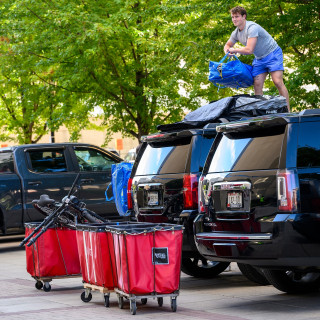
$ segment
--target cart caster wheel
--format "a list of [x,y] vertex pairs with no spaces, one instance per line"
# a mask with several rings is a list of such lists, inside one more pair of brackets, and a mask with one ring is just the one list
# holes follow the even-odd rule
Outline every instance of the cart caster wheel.
[[158,304],[161,308],[163,305],[163,297],[159,297],[158,299],[157,297]]
[[130,311],[132,315],[135,315],[136,313],[137,308],[136,305],[136,301],[134,300],[130,300]]
[[83,302],[87,302],[86,303],[91,301],[92,297],[91,291],[90,293],[89,293],[87,297],[86,298],[86,293],[85,291],[81,293],[81,299]]
[[124,303],[123,298],[124,297],[120,296],[118,298],[118,304],[120,309],[123,309],[123,305]]
[[141,301],[142,305],[146,305],[147,303],[147,298],[142,298]]
[[104,304],[107,309],[110,305],[109,296],[107,293],[104,297],[105,303]]
[[171,308],[173,312],[176,312],[177,308],[177,302],[176,298],[171,298]]
[[41,281],[37,281],[35,284],[35,288],[39,290],[41,290],[43,286],[43,283]]
[[51,286],[49,282],[44,282],[43,290],[46,292],[52,291],[51,290]]

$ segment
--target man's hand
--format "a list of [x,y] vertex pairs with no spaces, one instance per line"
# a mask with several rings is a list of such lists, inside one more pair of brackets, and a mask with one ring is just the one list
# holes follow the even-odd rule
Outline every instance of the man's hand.
[[237,53],[237,49],[233,48],[231,48],[228,50],[229,54],[229,55],[233,55]]

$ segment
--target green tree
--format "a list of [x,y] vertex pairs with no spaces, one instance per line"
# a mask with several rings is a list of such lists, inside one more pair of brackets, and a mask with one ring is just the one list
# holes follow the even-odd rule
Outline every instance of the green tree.
[[[69,117],[64,114],[63,119],[77,119],[84,127],[87,123],[88,112],[99,105],[103,109],[105,122],[111,132],[119,131],[137,138],[156,130],[156,125],[180,120],[184,112],[195,109],[207,101],[242,92],[254,93],[252,88],[238,91],[224,89],[219,91],[207,81],[209,59],[217,61],[223,57],[223,46],[234,28],[228,10],[239,3],[235,1],[171,0],[158,1],[152,0],[85,0],[36,1],[30,0],[14,0],[2,4],[3,21],[2,25],[3,35],[11,41],[3,42],[8,51],[6,57],[12,55],[20,57],[11,66],[14,71],[24,72],[38,79],[32,83],[43,83],[60,91],[56,97],[63,106],[66,100],[64,95],[72,98],[74,107],[79,100],[81,108],[75,107]],[[248,11],[248,18],[262,25],[278,42],[284,51],[286,68],[285,76],[291,99],[291,108],[298,109],[317,106],[319,102],[318,92],[319,32],[319,5],[317,1],[307,0],[296,0],[288,1],[270,0],[260,1],[254,0],[241,2]],[[264,91],[270,94],[278,94],[269,78]],[[245,55],[241,60],[250,63],[254,57]],[[2,69],[7,63],[4,58],[0,64]]]
[[[209,89],[200,85],[207,84],[207,63],[205,73],[200,73],[198,67],[202,62],[207,50],[202,30],[211,18],[208,14],[204,19],[202,13],[204,9],[201,2],[192,4],[169,1],[117,1],[103,0],[46,2],[42,1],[16,0],[5,9],[8,14],[6,28],[8,33],[13,29],[10,46],[13,53],[22,57],[20,69],[32,70],[41,82],[43,73],[53,69],[51,84],[55,83],[66,91],[76,94],[86,95],[85,101],[89,109],[99,105],[103,109],[106,123],[111,131],[120,131],[138,138],[156,129],[157,124],[179,120],[185,110],[192,110],[201,104],[199,98],[219,98],[215,90],[208,94]],[[180,94],[183,89],[187,92],[186,97]],[[195,25],[200,31],[196,32]]]

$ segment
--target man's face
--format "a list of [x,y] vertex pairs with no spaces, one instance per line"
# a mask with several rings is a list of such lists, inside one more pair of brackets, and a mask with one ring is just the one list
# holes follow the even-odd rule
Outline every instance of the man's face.
[[236,14],[231,14],[232,21],[234,25],[234,26],[238,27],[243,25],[245,23],[246,19],[246,15],[243,15],[243,16],[239,13],[234,13]]

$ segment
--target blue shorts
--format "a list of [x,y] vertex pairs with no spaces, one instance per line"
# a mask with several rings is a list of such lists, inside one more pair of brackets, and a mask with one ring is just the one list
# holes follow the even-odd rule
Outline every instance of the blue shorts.
[[282,49],[279,47],[265,57],[261,59],[254,59],[252,65],[253,66],[252,75],[254,77],[260,74],[265,73],[282,70],[283,71],[284,70],[283,63],[283,56]]

